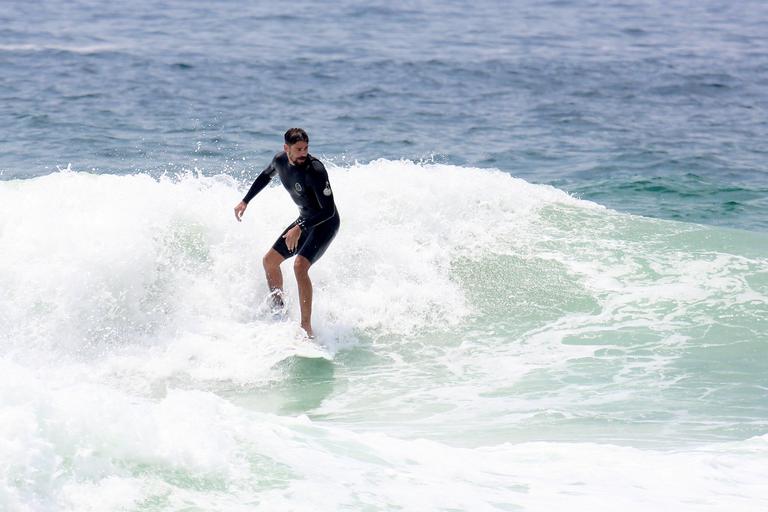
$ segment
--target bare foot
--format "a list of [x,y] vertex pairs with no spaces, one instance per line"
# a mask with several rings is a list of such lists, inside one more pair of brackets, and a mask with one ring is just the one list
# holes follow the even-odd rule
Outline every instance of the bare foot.
[[313,340],[315,337],[311,328],[311,326],[302,326],[302,330],[304,331],[305,337],[305,338],[309,340]]
[[267,297],[267,301],[272,312],[272,314],[280,314],[284,312],[285,308],[285,304],[283,299],[282,290],[278,289],[274,289]]

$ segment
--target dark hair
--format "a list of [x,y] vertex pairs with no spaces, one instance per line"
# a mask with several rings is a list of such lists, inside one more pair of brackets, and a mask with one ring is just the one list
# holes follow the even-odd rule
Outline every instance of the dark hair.
[[291,145],[295,144],[301,141],[309,143],[309,138],[305,130],[298,128],[291,128],[286,131],[284,136],[284,140],[286,144]]

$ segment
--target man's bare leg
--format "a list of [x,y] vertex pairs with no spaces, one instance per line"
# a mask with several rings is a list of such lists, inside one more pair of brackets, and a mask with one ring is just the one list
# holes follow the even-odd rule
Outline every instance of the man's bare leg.
[[286,259],[273,248],[271,248],[263,259],[263,265],[265,270],[267,282],[271,293],[272,307],[283,308],[283,301],[282,297],[283,291],[283,279],[280,264]]
[[313,333],[311,325],[312,297],[313,292],[312,285],[308,272],[312,264],[305,256],[298,255],[294,262],[294,270],[298,287],[301,315],[301,326],[309,337],[313,337]]

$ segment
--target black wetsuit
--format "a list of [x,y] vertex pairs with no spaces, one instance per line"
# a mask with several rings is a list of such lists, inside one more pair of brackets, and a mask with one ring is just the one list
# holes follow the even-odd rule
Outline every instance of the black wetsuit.
[[[299,217],[285,229],[273,246],[276,251],[286,258],[296,254],[304,256],[313,263],[322,256],[338,231],[340,223],[327,173],[321,161],[309,155],[303,164],[295,165],[290,163],[284,151],[275,156],[271,162],[257,177],[243,200],[246,203],[267,186],[272,178],[276,174],[299,208]],[[297,224],[301,227],[301,234],[295,252],[289,251],[283,237],[287,232]]]

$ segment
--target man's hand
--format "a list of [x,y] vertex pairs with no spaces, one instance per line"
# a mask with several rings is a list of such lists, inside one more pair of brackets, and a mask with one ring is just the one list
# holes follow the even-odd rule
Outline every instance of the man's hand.
[[247,203],[243,201],[242,201],[234,208],[235,216],[238,222],[240,222],[243,215],[247,207]]
[[287,232],[283,237],[285,239],[287,248],[291,252],[295,251],[301,234],[301,229],[297,224]]

